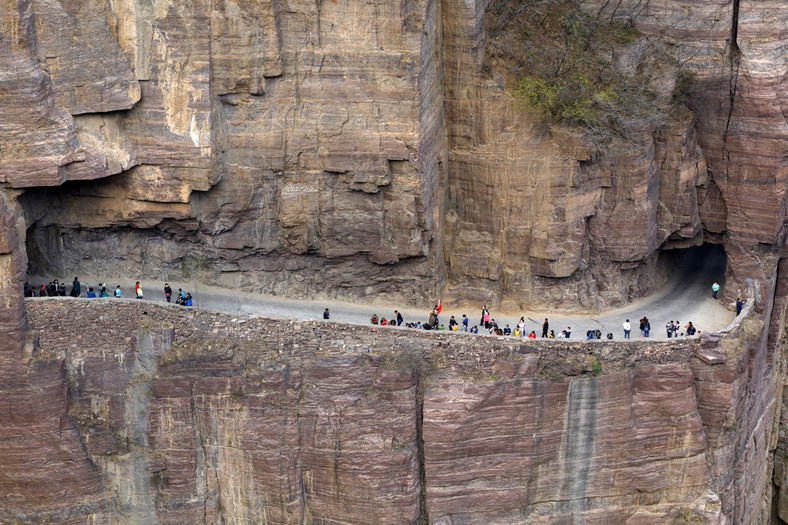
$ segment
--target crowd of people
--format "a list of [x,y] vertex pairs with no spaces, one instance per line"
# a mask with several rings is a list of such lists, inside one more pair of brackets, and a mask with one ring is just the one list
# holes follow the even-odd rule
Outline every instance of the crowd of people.
[[[527,328],[524,315],[513,327],[506,323],[502,328],[491,315],[487,305],[482,306],[478,324],[471,323],[469,317],[464,313],[459,320],[452,314],[446,324],[439,321],[442,308],[440,301],[430,312],[428,321],[405,322],[402,314],[396,309],[389,318],[373,314],[370,319],[370,323],[376,325],[403,326],[407,328],[429,330],[464,332],[477,334],[481,331],[493,335],[537,339],[537,330]],[[97,287],[85,286],[75,276],[69,292],[66,284],[60,282],[56,279],[37,288],[26,281],[24,285],[24,296],[31,297],[39,296],[44,297],[67,296],[93,298],[105,298],[111,295],[105,283],[98,283]],[[701,334],[691,321],[682,326],[679,320],[669,320],[665,326],[667,339]],[[175,294],[169,284],[165,283],[163,289],[166,301],[171,303],[174,294],[176,304],[189,307],[193,305],[193,297],[179,288]],[[541,325],[541,338],[552,339],[571,339],[572,329],[568,326],[557,334],[550,327],[549,319],[545,318]],[[640,338],[649,338],[651,334],[651,323],[645,315],[639,321]],[[586,330],[586,340],[603,340],[603,332],[598,329]],[[622,325],[624,339],[631,339],[632,324],[627,318]],[[135,284],[134,297],[141,299],[145,298],[142,286],[138,280]],[[112,294],[116,298],[124,297],[121,285],[117,285]],[[737,297],[736,302],[736,314],[740,314],[744,305],[743,301]],[[719,286],[716,282],[712,288],[712,297],[716,300]],[[327,320],[331,318],[330,310],[326,308],[322,317]],[[608,332],[605,337],[613,340],[614,333]]]
[[[109,297],[109,292],[105,283],[98,283],[97,287],[88,286],[83,296],[84,287],[76,276],[72,283],[70,291],[67,293],[67,285],[56,279],[47,283],[42,283],[38,293],[38,297],[53,297],[62,296],[94,298],[105,298]],[[176,304],[189,307],[193,305],[193,298],[189,292],[185,292],[179,288],[176,297]],[[24,297],[36,297],[36,287],[32,286],[27,280],[24,284]],[[144,292],[142,286],[138,280],[135,284],[134,296],[138,299],[144,299]],[[173,292],[168,283],[165,283],[164,288],[165,297],[167,302],[171,302]],[[123,298],[123,291],[121,285],[117,285],[113,292],[113,297],[118,298]]]
[[[428,321],[404,322],[403,315],[396,310],[390,319],[373,314],[370,320],[370,324],[385,326],[403,326],[407,328],[444,331],[458,331],[478,334],[480,329],[492,335],[519,337],[533,339],[537,338],[536,330],[527,331],[525,317],[521,317],[513,329],[508,323],[502,329],[491,315],[486,305],[482,308],[479,323],[471,326],[468,316],[464,313],[461,319],[456,319],[454,315],[450,316],[447,326],[438,319],[441,309],[440,305],[436,305],[430,313]],[[700,334],[691,321],[682,327],[679,321],[670,320],[666,326],[667,338],[676,338],[682,336],[692,336]],[[570,325],[557,334],[550,328],[549,319],[545,318],[541,326],[541,338],[552,339],[571,339],[572,330]],[[639,321],[639,327],[641,338],[649,338],[651,334],[651,324],[647,316],[643,316]],[[586,330],[586,340],[603,340],[603,332],[598,329]],[[624,339],[631,339],[631,322],[627,318],[622,325]],[[741,311],[743,304],[737,297],[737,316]],[[614,339],[614,333],[608,332],[604,337],[609,340]],[[323,319],[330,319],[329,310],[325,309]]]

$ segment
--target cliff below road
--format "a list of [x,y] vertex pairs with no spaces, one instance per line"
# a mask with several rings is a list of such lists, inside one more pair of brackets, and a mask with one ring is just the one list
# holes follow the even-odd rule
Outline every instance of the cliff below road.
[[31,410],[13,410],[13,425],[3,425],[2,522],[53,521],[78,524],[88,519],[114,523],[290,523],[315,522],[376,523],[553,523],[558,522],[651,523],[662,522],[757,523],[770,515],[771,455],[778,436],[773,420],[777,383],[760,381],[767,366],[765,351],[757,345],[763,324],[747,318],[728,333],[666,343],[544,343],[453,334],[423,334],[406,329],[345,326],[327,322],[242,318],[136,302],[33,300],[26,303],[30,325],[24,356],[16,357],[13,375],[4,371],[2,400],[15,405],[23,398]]

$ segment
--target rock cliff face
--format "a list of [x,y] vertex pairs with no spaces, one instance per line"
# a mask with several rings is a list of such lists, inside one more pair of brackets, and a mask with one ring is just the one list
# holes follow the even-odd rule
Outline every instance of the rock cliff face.
[[[5,14],[4,66],[2,179],[13,186],[49,187],[24,194],[31,267],[40,271],[176,276],[293,296],[390,296],[425,304],[441,292],[448,301],[485,301],[515,308],[541,301],[567,308],[595,309],[624,303],[658,287],[670,265],[660,252],[707,242],[723,243],[729,259],[726,296],[770,294],[784,236],[785,178],[784,116],[779,104],[785,67],[778,2],[741,7],[735,1],[701,4],[579,1],[578,6],[597,17],[632,21],[641,37],[610,56],[624,73],[643,77],[655,94],[655,116],[626,123],[628,139],[595,144],[579,131],[544,123],[511,94],[521,69],[505,27],[515,3],[501,0],[405,2],[401,5],[292,1],[251,4],[242,2],[169,4],[24,2]],[[683,77],[689,109],[665,113]]]
[[[668,343],[533,343],[450,334],[419,334],[394,328],[350,327],[331,323],[238,318],[136,302],[33,300],[26,303],[30,327],[25,357],[16,357],[16,374],[31,381],[3,383],[1,400],[18,391],[37,412],[22,412],[0,435],[13,446],[3,451],[3,503],[0,520],[11,523],[44,520],[78,524],[86,519],[111,523],[322,522],[367,523],[676,523],[766,523],[770,510],[770,451],[777,438],[774,416],[776,381],[762,382],[767,347],[758,345],[764,324],[748,318],[730,333]],[[37,444],[12,437],[35,431]],[[63,492],[48,490],[61,483]]]
[[[512,94],[520,64],[501,17],[531,4],[504,0],[367,2],[344,0],[191,1],[17,0],[0,8],[0,334],[0,412],[10,424],[0,427],[0,521],[252,522],[262,515],[270,521],[485,523],[599,521],[639,523],[705,519],[723,524],[788,520],[784,383],[786,150],[786,34],[782,2],[585,0],[577,4],[591,16],[631,21],[640,35],[608,57],[626,74],[644,76],[655,97],[655,117],[627,120],[624,136],[600,144],[579,130],[546,123]],[[61,314],[87,328],[60,340],[48,305],[28,333],[19,284],[25,270],[207,280],[217,285],[302,297],[386,298],[424,305],[440,294],[447,301],[481,301],[512,308],[535,304],[592,310],[621,304],[655,289],[671,269],[670,251],[707,242],[723,244],[727,256],[726,301],[740,295],[755,299],[754,316],[733,335],[672,348],[613,347],[598,370],[574,349],[507,348],[500,342],[489,356],[475,344],[354,332],[332,340],[315,325],[258,326],[251,336],[218,321],[207,333],[246,334],[240,347],[193,341],[207,329],[205,318],[184,332],[166,330],[134,309],[127,323],[64,307]],[[112,349],[90,336],[115,330]],[[687,102],[667,111],[680,87]]]

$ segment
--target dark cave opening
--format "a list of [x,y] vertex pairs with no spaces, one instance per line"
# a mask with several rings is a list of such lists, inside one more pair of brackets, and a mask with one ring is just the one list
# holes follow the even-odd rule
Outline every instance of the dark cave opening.
[[668,288],[691,288],[711,286],[714,281],[718,282],[720,286],[724,288],[724,284],[727,264],[727,257],[723,244],[703,243],[702,245],[686,248],[678,248],[663,251],[659,256],[673,267],[668,283]]

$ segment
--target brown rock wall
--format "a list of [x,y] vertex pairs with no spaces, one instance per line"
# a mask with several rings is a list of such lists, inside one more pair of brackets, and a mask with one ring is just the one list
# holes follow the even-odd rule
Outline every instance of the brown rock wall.
[[[279,294],[354,296],[386,292],[412,301],[435,295],[437,282],[424,286],[421,281],[442,272],[442,236],[446,169],[441,56],[440,3],[366,4],[348,16],[348,3],[272,2],[260,6],[235,2],[212,8],[198,2],[178,7],[165,3],[150,6],[114,4],[115,24],[109,24],[141,85],[141,99],[118,121],[113,116],[78,120],[80,143],[92,147],[86,162],[73,169],[72,178],[124,172],[99,183],[69,185],[66,189],[32,196],[27,204],[28,222],[46,230],[51,224],[65,240],[61,252],[41,263],[61,266],[71,257],[85,272],[124,273],[138,266],[140,250],[153,243],[166,247],[149,253],[146,271],[187,274],[198,260],[201,276],[231,286],[242,286]],[[115,242],[116,257],[83,259],[79,254],[98,253],[103,242]],[[32,233],[30,243],[47,253],[50,230]],[[95,229],[89,240],[73,229]],[[130,234],[126,226],[143,229]],[[292,274],[279,272],[286,265]]]
[[[72,464],[48,463],[52,483],[79,477],[53,506],[49,494],[8,503],[1,518],[11,521],[42,515],[53,521],[100,519],[114,524],[165,521],[169,523],[253,522],[263,516],[272,523],[316,521],[411,523],[420,519],[435,523],[543,523],[566,522],[648,523],[703,519],[710,523],[753,522],[764,512],[757,494],[763,483],[771,406],[743,384],[763,373],[752,345],[760,330],[753,320],[726,336],[652,344],[524,343],[508,338],[475,337],[459,334],[417,334],[405,329],[345,326],[332,323],[236,317],[135,301],[34,299],[26,303],[33,338],[32,361],[17,360],[17,369],[49,374],[52,395],[63,398],[45,405],[60,423],[61,458],[70,443],[81,443],[92,474],[87,477]],[[28,478],[4,468],[5,493],[18,493]],[[51,425],[41,412],[44,390],[23,393],[37,410],[38,425]],[[728,357],[713,366],[691,356],[702,347]],[[4,385],[4,396],[19,380]],[[29,440],[16,449],[23,455]]]

